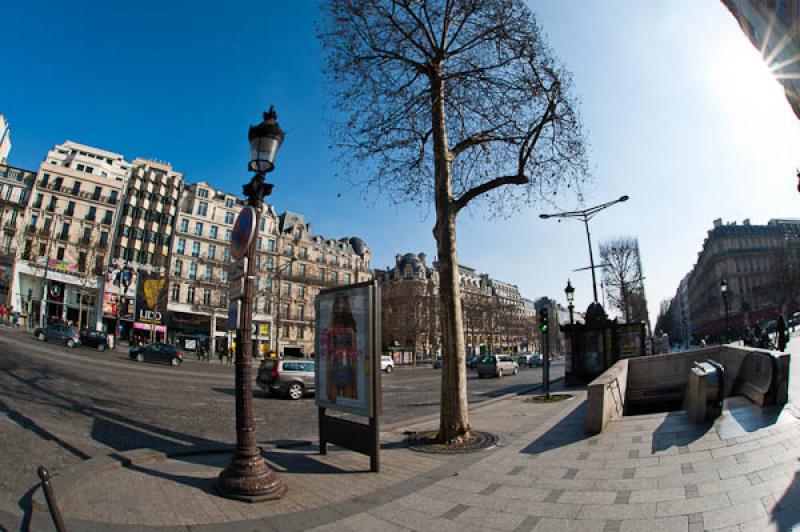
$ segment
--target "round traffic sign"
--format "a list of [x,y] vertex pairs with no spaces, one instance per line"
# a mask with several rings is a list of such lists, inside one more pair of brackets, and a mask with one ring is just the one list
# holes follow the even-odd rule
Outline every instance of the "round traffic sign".
[[239,260],[247,255],[250,245],[256,233],[256,212],[254,208],[246,205],[240,213],[235,222],[232,235],[231,244],[231,254],[234,259]]

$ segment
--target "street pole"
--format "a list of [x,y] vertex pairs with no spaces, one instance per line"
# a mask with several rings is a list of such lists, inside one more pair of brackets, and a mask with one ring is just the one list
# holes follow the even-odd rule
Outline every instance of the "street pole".
[[271,193],[272,185],[264,182],[265,173],[274,170],[274,158],[285,135],[278,125],[275,111],[272,107],[264,116],[264,121],[257,126],[251,126],[248,136],[251,146],[250,162],[248,168],[256,173],[249,183],[243,187],[248,206],[239,214],[240,220],[250,206],[254,212],[254,223],[247,231],[249,239],[247,250],[242,254],[248,259],[241,302],[241,314],[237,330],[237,342],[235,366],[236,450],[231,462],[220,474],[216,483],[217,489],[224,497],[251,502],[279,499],[285,494],[286,487],[278,476],[274,474],[266,464],[256,443],[252,397],[252,320],[253,316],[252,303],[255,291],[254,280],[256,272],[255,259],[263,198]]
[[726,335],[726,343],[730,342],[729,316],[728,299],[727,292],[723,294],[725,310]]
[[598,301],[597,286],[596,279],[596,275],[593,258],[593,253],[589,228],[588,221],[590,219],[584,216],[583,221],[584,221],[587,237],[587,241],[589,250],[590,266],[592,277],[593,297],[596,304]]
[[573,313],[574,309],[574,306],[571,302],[568,306],[569,311],[570,325],[573,325],[574,323]]

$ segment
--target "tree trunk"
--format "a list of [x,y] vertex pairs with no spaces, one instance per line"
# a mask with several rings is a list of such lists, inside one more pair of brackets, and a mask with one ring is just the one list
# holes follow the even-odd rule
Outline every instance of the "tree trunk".
[[432,105],[432,119],[435,178],[436,223],[434,228],[439,262],[440,292],[440,315],[443,344],[443,362],[441,388],[439,442],[456,443],[468,436],[470,428],[468,417],[465,358],[465,348],[457,256],[456,233],[456,211],[453,204],[449,154],[446,130],[444,100],[444,87],[440,71],[434,68],[430,74]]

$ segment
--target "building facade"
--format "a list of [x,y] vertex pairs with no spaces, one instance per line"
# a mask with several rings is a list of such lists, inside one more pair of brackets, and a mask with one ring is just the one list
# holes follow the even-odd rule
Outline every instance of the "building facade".
[[787,99],[796,115],[800,119],[800,62],[797,58],[800,54],[800,0],[721,0],[736,19],[742,30],[752,43],[761,53],[764,60],[774,75],[783,86]]
[[791,313],[797,305],[800,294],[800,220],[771,219],[766,225],[752,225],[748,219],[741,224],[735,222],[724,224],[718,218],[710,230],[686,283],[688,310],[684,314],[695,339],[704,336],[721,337],[726,329],[726,309],[720,286],[722,279],[727,281],[727,325],[735,337],[742,334],[747,327],[765,319],[775,319],[779,313]]
[[0,164],[0,304],[12,307],[9,291],[11,287],[16,257],[16,251],[20,242],[20,223],[24,218],[32,187],[36,176],[35,172],[7,166]]
[[51,149],[41,164],[31,190],[26,216],[19,222],[17,256],[11,297],[14,308],[22,309],[30,323],[42,323],[54,319],[73,322],[82,326],[100,327],[102,314],[102,285],[111,250],[111,246],[118,211],[130,168],[123,155],[68,141]]

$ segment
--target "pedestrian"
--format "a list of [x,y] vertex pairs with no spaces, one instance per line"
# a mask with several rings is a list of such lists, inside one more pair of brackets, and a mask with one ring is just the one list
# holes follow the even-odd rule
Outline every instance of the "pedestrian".
[[11,308],[12,312],[13,328],[18,329],[19,312],[12,309]]
[[225,354],[228,350],[228,346],[225,346],[225,348],[217,350],[217,354],[219,363],[222,364]]
[[5,322],[6,310],[5,306],[4,304],[0,304],[0,322]]
[[776,322],[777,334],[777,347],[779,351],[783,352],[788,344],[788,327],[782,315],[779,315]]

